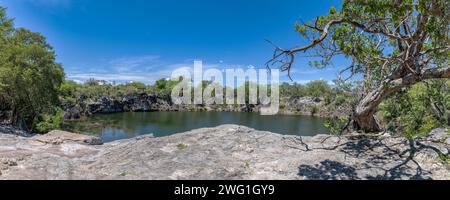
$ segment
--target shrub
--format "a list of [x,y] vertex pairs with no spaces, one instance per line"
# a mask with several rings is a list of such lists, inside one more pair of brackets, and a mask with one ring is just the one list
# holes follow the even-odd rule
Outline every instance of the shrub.
[[321,97],[326,98],[332,93],[332,89],[331,88],[327,83],[327,82],[320,80],[316,81],[313,81],[309,82],[306,86],[306,92],[307,96],[317,97]]
[[[406,136],[412,138],[420,136],[424,136],[430,132],[433,129],[445,124],[445,120],[441,120],[439,116],[434,113],[432,105],[436,105],[438,103],[436,99],[441,98],[437,94],[430,94],[430,88],[425,83],[419,83],[409,88],[405,91],[385,100],[380,106],[380,115],[390,131],[396,131],[400,132]],[[443,108],[443,112],[448,113],[448,109]],[[448,95],[443,93],[441,95]],[[442,115],[447,116],[448,114]]]
[[313,116],[317,114],[319,112],[319,108],[317,106],[313,106],[311,109],[311,115],[313,115]]
[[329,130],[332,135],[341,135],[343,130],[344,129],[346,124],[348,120],[347,120],[343,118],[335,117],[333,118],[329,118],[325,120],[324,126]]
[[340,95],[336,97],[334,101],[336,106],[340,106],[344,104],[346,101],[346,97],[341,95]]
[[36,126],[36,131],[37,129],[38,133],[46,133],[52,130],[53,130],[61,128],[61,127],[63,123],[63,118],[64,112],[62,109],[58,108],[57,108],[54,115],[47,114],[43,114],[40,121]]

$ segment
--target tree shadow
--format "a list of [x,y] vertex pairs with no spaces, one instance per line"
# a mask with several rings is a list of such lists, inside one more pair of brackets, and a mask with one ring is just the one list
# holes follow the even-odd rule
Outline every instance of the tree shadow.
[[357,174],[355,168],[335,161],[325,160],[313,166],[306,165],[302,165],[299,167],[299,171],[298,175],[305,177],[312,180],[356,180],[360,179]]
[[366,162],[357,164],[353,166],[338,161],[328,160],[321,161],[320,164],[310,165],[300,165],[298,175],[307,179],[318,180],[357,180],[361,179],[378,180],[393,180],[400,179],[423,180],[431,179],[431,172],[422,169],[418,162],[414,160],[416,154],[422,150],[428,149],[438,153],[442,153],[435,147],[426,145],[410,139],[406,139],[396,144],[386,145],[382,140],[358,136],[350,137],[348,141],[344,143],[329,147],[310,149],[307,151],[313,151],[318,149],[342,152],[346,157],[361,158]]

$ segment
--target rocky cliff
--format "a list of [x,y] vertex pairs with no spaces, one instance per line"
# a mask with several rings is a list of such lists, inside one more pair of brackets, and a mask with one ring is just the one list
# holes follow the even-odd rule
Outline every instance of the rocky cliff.
[[[7,134],[0,134],[0,179],[301,179],[439,179],[450,180],[450,174],[448,161],[449,141],[448,129],[435,129],[429,138],[414,141],[399,137],[393,137],[389,135],[368,136],[354,135],[339,137],[320,135],[313,137],[285,136],[269,132],[259,131],[245,127],[233,125],[224,125],[219,127],[199,129],[166,137],[156,138],[145,136],[103,144],[97,138],[59,131],[55,131],[45,135],[30,137],[24,137]],[[447,157],[446,162],[441,159]]]
[[[172,102],[170,97],[157,95],[158,94],[141,94],[139,95],[131,95],[120,98],[116,98],[104,97],[96,100],[90,99],[79,99],[76,103],[66,104],[62,105],[65,111],[64,119],[78,119],[86,115],[101,113],[132,112],[170,111],[205,111],[228,112],[259,112],[262,105],[252,105],[248,104],[242,105],[177,105]],[[284,98],[281,98],[280,107],[280,114],[295,114],[306,115],[329,116],[337,115],[348,116],[349,111],[342,108],[330,106],[326,104],[324,100],[320,98],[304,97],[288,97]]]

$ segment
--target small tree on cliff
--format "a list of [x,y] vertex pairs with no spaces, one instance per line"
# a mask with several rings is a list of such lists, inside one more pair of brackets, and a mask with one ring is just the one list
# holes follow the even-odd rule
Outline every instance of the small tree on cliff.
[[314,65],[323,67],[329,65],[335,56],[340,55],[350,59],[352,63],[341,71],[342,79],[347,80],[356,74],[362,74],[364,78],[364,86],[363,95],[354,110],[347,127],[351,130],[371,132],[381,131],[381,129],[374,116],[381,101],[390,95],[424,80],[442,78],[450,78],[450,69],[449,65],[450,49],[449,38],[450,2],[441,0],[345,0],[340,11],[331,8],[329,14],[318,17],[313,21],[308,23],[297,23],[295,27],[300,34],[310,41],[306,46],[289,49],[285,49],[276,46],[273,57],[267,64],[270,67],[279,67],[283,70],[290,72],[297,54],[309,53],[320,58]]

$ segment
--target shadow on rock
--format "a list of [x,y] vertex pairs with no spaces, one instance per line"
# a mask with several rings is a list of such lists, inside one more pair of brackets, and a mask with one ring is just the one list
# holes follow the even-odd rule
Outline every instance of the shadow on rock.
[[307,178],[305,179],[318,180],[358,180],[359,178],[357,175],[355,168],[335,161],[328,160],[324,160],[319,164],[312,166],[306,165],[302,165],[299,167],[299,171],[298,175]]
[[[361,179],[378,180],[395,180],[399,179],[422,180],[431,179],[431,172],[423,169],[417,160],[417,153],[424,150],[430,150],[442,155],[442,152],[436,148],[410,139],[406,139],[398,143],[392,144],[387,144],[381,140],[373,139],[369,139],[361,137],[350,138],[347,142],[326,148],[319,148],[322,150],[329,150],[344,153],[346,158],[353,158],[366,160],[362,163],[352,163],[350,166],[343,161],[322,160],[320,164],[310,165],[300,165],[298,175],[306,179],[319,180],[357,180]],[[314,149],[309,149],[313,151]]]

